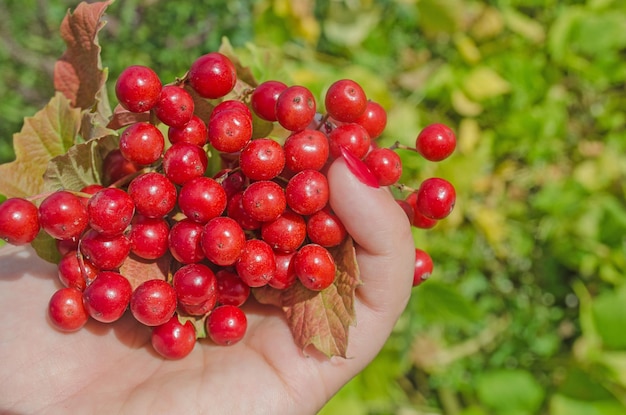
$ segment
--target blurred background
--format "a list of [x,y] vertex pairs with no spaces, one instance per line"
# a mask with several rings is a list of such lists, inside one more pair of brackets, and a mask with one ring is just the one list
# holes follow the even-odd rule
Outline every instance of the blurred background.
[[[320,97],[331,82],[345,77],[360,81],[368,95],[388,109],[389,122],[381,144],[403,143],[412,146],[420,129],[431,122],[447,123],[458,133],[458,151],[450,158],[438,164],[423,161],[412,153],[402,152],[404,166],[403,183],[415,186],[434,174],[455,183],[458,195],[454,214],[431,230],[415,230],[416,245],[428,251],[436,262],[432,278],[415,290],[410,304],[380,355],[324,408],[321,414],[572,415],[623,415],[626,411],[626,222],[626,2],[619,0],[558,1],[552,0],[262,0],[117,0],[107,9],[107,24],[100,33],[103,66],[109,68],[110,87],[123,68],[134,63],[152,66],[165,82],[183,74],[197,56],[217,49],[225,35],[244,62],[250,66],[259,81],[274,79],[306,85]],[[0,162],[12,161],[12,134],[53,96],[52,68],[65,49],[57,30],[68,8],[76,7],[76,0],[1,0],[0,11]]]

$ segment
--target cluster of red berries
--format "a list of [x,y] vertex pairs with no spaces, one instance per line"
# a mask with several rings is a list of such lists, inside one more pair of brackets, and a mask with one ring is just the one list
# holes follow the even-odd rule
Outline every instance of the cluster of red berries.
[[[345,227],[329,206],[329,185],[324,171],[332,160],[341,156],[371,186],[396,185],[402,173],[401,159],[393,149],[378,147],[374,140],[382,134],[387,121],[385,110],[365,94],[359,83],[346,79],[333,83],[325,94],[325,113],[320,115],[310,89],[273,80],[245,90],[240,96],[230,98],[238,79],[234,63],[221,53],[209,53],[197,59],[183,78],[164,86],[155,72],[146,66],[130,66],[119,75],[115,90],[120,105],[126,112],[150,115],[126,125],[119,138],[119,148],[109,153],[103,163],[104,183],[73,190],[60,190],[43,197],[39,204],[23,198],[10,198],[0,206],[0,237],[15,245],[31,243],[41,230],[56,239],[61,258],[57,272],[64,287],[54,293],[49,304],[50,319],[61,331],[79,330],[90,318],[107,323],[117,321],[128,309],[138,321],[152,328],[152,346],[166,358],[181,358],[190,352],[198,336],[187,316],[201,319],[206,335],[219,345],[234,344],[244,336],[248,322],[241,308],[253,288],[267,285],[284,290],[297,283],[311,290],[323,290],[333,283],[337,268],[329,249],[339,245],[347,236]],[[399,202],[414,226],[429,229],[451,212],[456,198],[453,186],[443,179],[431,178]],[[452,153],[456,144],[453,132],[443,124],[434,124],[424,129],[417,138],[415,150],[430,160],[442,160]],[[129,255],[147,262],[170,258],[167,279],[149,279],[133,286],[120,270]],[[277,124],[287,133],[285,139],[253,138],[254,117]],[[432,261],[424,251],[416,250],[415,286],[432,272]],[[220,156],[222,170],[213,174],[207,173],[209,154]],[[196,111],[199,105],[212,108],[206,115]]]

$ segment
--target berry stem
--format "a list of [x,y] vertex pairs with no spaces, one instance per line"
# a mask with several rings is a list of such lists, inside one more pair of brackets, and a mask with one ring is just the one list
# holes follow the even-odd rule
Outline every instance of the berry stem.
[[397,183],[392,186],[394,187],[400,191],[402,192],[406,192],[410,193],[418,191],[417,190],[413,188],[408,186],[401,183]]
[[417,150],[416,148],[408,146],[403,144],[398,141],[397,140],[394,144],[389,147],[390,150],[400,149],[412,151],[416,152]]

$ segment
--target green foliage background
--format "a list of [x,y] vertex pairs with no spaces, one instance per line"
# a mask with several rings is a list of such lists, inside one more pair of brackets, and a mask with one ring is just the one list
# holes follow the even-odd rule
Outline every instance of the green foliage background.
[[[457,186],[458,201],[454,214],[431,231],[415,231],[416,244],[432,253],[436,268],[431,280],[414,290],[412,301],[379,357],[330,402],[321,414],[586,415],[626,414],[626,219],[624,178],[626,174],[626,3],[620,0],[559,1],[517,0],[270,0],[248,1],[224,0],[118,0],[107,10],[107,24],[101,33],[102,59],[113,81],[125,66],[136,63],[152,66],[165,81],[181,75],[197,55],[216,49],[226,35],[260,80],[276,78],[309,86],[319,96],[335,79],[350,77],[360,82],[370,97],[387,107],[390,119],[382,144],[400,141],[411,146],[420,128],[431,122],[446,122],[458,132],[459,146],[455,156],[439,164],[428,163],[405,151],[403,183],[414,186],[432,174],[447,178]],[[77,6],[75,1],[3,0],[0,11],[0,163],[12,160],[11,136],[21,128],[23,117],[33,115],[52,96],[52,66],[65,49],[57,29],[67,9]]]

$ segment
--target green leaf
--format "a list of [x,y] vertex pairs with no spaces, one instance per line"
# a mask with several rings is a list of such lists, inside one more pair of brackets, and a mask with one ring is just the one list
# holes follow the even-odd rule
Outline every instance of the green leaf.
[[531,373],[523,370],[493,370],[480,375],[477,382],[477,392],[480,400],[485,404],[500,414],[524,413],[531,414],[535,413],[540,407],[544,398],[544,392],[540,384],[536,381]]
[[624,330],[624,323],[626,320],[626,285],[617,291],[604,293],[593,300],[592,307],[592,312],[594,324],[604,346],[610,349],[626,349],[626,333]]
[[464,89],[470,99],[477,101],[481,101],[508,93],[511,89],[509,83],[505,80],[496,72],[491,68],[482,66],[475,69],[467,76],[463,83]]
[[115,136],[108,136],[72,146],[66,153],[56,157],[50,161],[44,176],[44,191],[55,191],[60,189],[79,190],[88,185],[93,184],[102,184],[102,164],[105,157],[110,151],[118,147],[118,138]]
[[58,92],[44,108],[31,117],[25,119],[22,130],[13,136],[13,144],[16,156],[16,161],[0,165],[0,193],[8,197],[29,197],[41,193],[44,186],[43,176],[50,160],[55,157],[65,153],[74,143],[79,131],[81,119],[81,110],[77,108],[72,108],[69,100]]
[[583,401],[557,394],[551,397],[549,408],[550,415],[623,415],[624,411],[624,407],[619,402],[612,400],[588,401]]
[[39,257],[46,261],[51,263],[56,264],[60,261],[61,257],[56,244],[56,240],[42,230],[39,233],[35,239],[31,242],[31,246],[35,251]]
[[417,310],[416,314],[427,321],[433,323],[440,322],[438,323],[465,325],[475,324],[479,319],[480,314],[476,306],[459,293],[457,289],[434,279],[430,279],[427,283],[422,284],[419,289],[413,293],[414,301],[417,305]]

